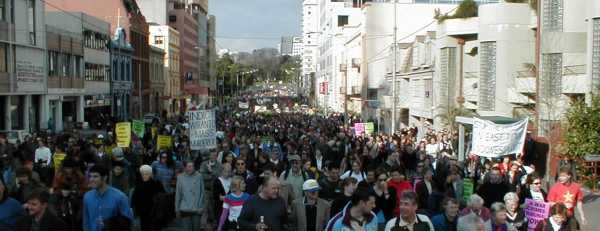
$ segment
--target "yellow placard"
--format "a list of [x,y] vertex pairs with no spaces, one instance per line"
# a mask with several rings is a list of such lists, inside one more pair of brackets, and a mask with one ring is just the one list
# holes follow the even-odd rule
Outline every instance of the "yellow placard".
[[129,147],[129,146],[131,142],[131,123],[129,122],[121,122],[116,124],[115,133],[116,133],[117,141],[117,146],[120,147],[125,148]]
[[53,162],[55,171],[58,171],[60,168],[62,163],[66,156],[66,154],[64,153],[55,153],[53,156]]
[[172,145],[172,141],[171,136],[163,135],[158,135],[157,142],[157,150],[162,150],[170,148]]

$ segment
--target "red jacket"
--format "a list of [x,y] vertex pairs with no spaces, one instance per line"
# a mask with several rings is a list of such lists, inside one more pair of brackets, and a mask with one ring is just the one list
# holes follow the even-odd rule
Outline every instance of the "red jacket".
[[388,181],[388,187],[391,187],[395,189],[397,194],[397,204],[394,210],[394,214],[398,217],[400,212],[399,208],[402,192],[407,191],[413,191],[413,189],[412,184],[408,181],[397,181],[392,180]]

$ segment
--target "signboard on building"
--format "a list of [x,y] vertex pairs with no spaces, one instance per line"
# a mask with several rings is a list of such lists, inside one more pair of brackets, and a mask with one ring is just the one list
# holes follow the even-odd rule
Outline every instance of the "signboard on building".
[[212,110],[198,110],[194,111],[189,111],[187,114],[190,129],[189,130],[190,148],[193,150],[211,149],[216,147],[216,129],[215,112]]
[[16,80],[16,92],[44,92],[46,89],[45,80],[44,82],[45,74],[45,69],[44,65],[46,61],[44,58],[43,51],[35,49],[29,48],[20,47],[15,50],[15,56],[16,60],[15,64]]

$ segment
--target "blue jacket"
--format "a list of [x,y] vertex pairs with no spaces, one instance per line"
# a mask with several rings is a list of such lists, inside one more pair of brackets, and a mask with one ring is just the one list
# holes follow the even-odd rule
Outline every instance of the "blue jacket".
[[[25,215],[25,211],[20,203],[16,200],[12,198],[8,197],[2,202],[0,202],[0,230],[10,230],[15,228],[16,219],[24,215]],[[5,193],[7,193],[6,191],[5,189]]]
[[85,231],[102,231],[102,221],[115,216],[121,215],[130,219],[133,220],[133,215],[127,197],[120,191],[112,187],[108,186],[108,189],[101,195],[99,195],[96,189],[94,189],[85,193],[83,201],[84,202],[83,209],[83,227]]
[[[445,213],[442,213],[432,217],[431,221],[436,231],[443,231],[447,230],[446,225],[446,218]],[[454,219],[455,224],[457,224],[458,216]]]
[[[350,214],[351,203],[348,203],[343,210],[334,216],[328,223],[326,227],[325,231],[353,231],[353,230],[350,224],[351,219]],[[373,212],[369,212],[371,213],[365,217],[367,221],[363,226],[366,231],[378,231],[378,224],[376,216]]]

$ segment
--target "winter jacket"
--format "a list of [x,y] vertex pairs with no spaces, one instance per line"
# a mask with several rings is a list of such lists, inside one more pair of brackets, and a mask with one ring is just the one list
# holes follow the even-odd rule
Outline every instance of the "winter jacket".
[[175,198],[175,212],[191,212],[200,213],[204,205],[204,180],[201,174],[197,172],[195,172],[190,175],[185,173],[181,174],[177,177],[176,191]]

